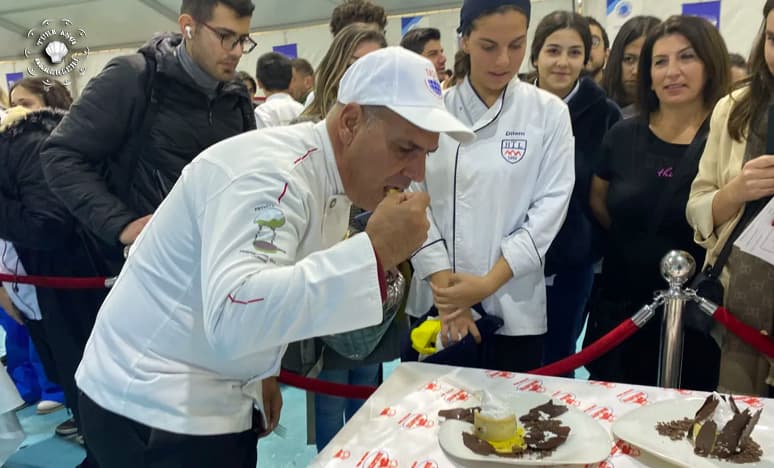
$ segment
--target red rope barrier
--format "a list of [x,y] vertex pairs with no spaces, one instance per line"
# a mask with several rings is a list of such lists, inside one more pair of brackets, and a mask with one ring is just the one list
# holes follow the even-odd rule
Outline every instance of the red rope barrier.
[[0,274],[0,281],[21,284],[29,284],[37,287],[41,287],[59,289],[101,289],[109,286],[110,279],[103,277],[90,277],[72,278],[41,276],[21,276],[6,274]]
[[298,388],[316,393],[339,397],[366,400],[376,391],[377,387],[341,384],[315,379],[308,378],[300,375],[281,370],[278,378],[278,382]]
[[761,334],[760,331],[742,322],[734,316],[724,307],[718,307],[712,316],[717,321],[723,325],[730,331],[736,335],[743,341],[757,350],[770,358],[774,358],[774,338],[770,336]]
[[640,329],[630,318],[622,322],[613,330],[576,354],[537,369],[526,372],[532,374],[550,376],[557,376],[566,374],[595,360],[608,352],[623,342]]

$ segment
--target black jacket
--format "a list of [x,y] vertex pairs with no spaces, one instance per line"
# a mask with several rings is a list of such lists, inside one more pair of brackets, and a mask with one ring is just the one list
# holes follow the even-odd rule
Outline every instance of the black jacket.
[[[40,150],[45,140],[61,120],[64,112],[45,109],[27,115],[0,134],[0,237],[13,244],[28,275],[68,277],[88,277],[98,275],[98,269],[92,260],[83,241],[79,225],[66,207],[50,190],[43,175],[39,157]],[[82,320],[73,320],[85,326],[79,334],[84,336],[84,344],[100,304],[106,294],[105,290],[54,290],[46,288],[37,288],[38,298],[43,315],[52,312],[52,307],[60,308]],[[7,265],[12,272],[18,266]]]
[[[124,227],[133,220],[153,212],[175,183],[185,165],[205,149],[215,143],[256,127],[250,99],[243,84],[236,81],[221,84],[212,101],[184,70],[175,52],[181,40],[181,35],[163,34],[155,37],[135,55],[119,57],[111,61],[99,75],[90,81],[71,110],[47,141],[41,155],[45,175],[53,191],[65,204],[80,222],[114,255],[121,251],[118,238]],[[157,112],[148,112],[151,93],[158,101]],[[142,124],[150,117],[148,129]]]
[[590,208],[590,186],[594,168],[597,162],[604,137],[608,129],[621,119],[621,110],[589,76],[580,79],[579,89],[568,103],[575,140],[575,183],[565,222],[553,242],[547,254],[545,273],[547,276],[558,273],[567,268],[577,267],[600,259],[600,250],[598,244],[602,235],[601,227],[595,221]]

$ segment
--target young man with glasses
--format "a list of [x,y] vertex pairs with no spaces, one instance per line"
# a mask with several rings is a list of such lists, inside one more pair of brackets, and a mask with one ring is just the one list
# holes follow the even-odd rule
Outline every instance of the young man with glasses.
[[253,109],[246,88],[236,77],[236,68],[243,54],[251,52],[257,44],[249,37],[251,15],[255,7],[250,0],[183,0],[179,20],[180,34],[167,33],[154,36],[137,54],[119,57],[111,61],[100,74],[90,81],[68,114],[46,143],[41,155],[45,174],[52,189],[64,202],[89,233],[95,259],[107,275],[117,274],[123,263],[123,248],[133,243],[151,216],[177,180],[183,168],[204,149],[224,139],[255,128]]
[[610,50],[610,42],[607,33],[600,23],[593,17],[587,16],[586,19],[588,20],[592,37],[592,43],[590,56],[586,66],[586,73],[593,78],[596,83],[601,85],[604,74],[604,70]]

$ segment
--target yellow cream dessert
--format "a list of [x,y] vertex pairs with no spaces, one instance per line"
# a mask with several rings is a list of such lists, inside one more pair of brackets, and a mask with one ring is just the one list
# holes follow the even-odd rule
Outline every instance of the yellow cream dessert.
[[504,409],[494,408],[484,408],[474,412],[474,435],[479,438],[489,443],[497,452],[506,453],[510,453],[514,452],[514,448],[519,449],[524,449],[524,429],[518,426],[516,416],[513,412]]

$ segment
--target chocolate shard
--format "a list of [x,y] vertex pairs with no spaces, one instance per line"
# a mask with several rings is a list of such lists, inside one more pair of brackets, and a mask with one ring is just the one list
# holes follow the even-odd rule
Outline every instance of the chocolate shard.
[[703,423],[698,433],[694,445],[694,453],[704,456],[707,456],[712,453],[716,440],[717,426],[715,422],[710,420]]
[[734,398],[730,395],[725,396],[731,407],[734,414],[740,414],[740,410],[736,404]]
[[739,451],[741,436],[744,429],[752,417],[747,409],[745,412],[735,415],[723,428],[718,436],[716,443],[716,451],[718,458],[727,458]]
[[463,441],[464,445],[473,452],[480,455],[491,455],[496,453],[496,451],[492,445],[470,433],[463,431],[462,433]]
[[714,394],[710,394],[697,412],[694,419],[696,423],[701,424],[713,415],[716,409],[719,404],[719,400],[715,396]]
[[753,414],[750,420],[744,428],[741,435],[740,440],[740,444],[742,444],[751,437],[751,434],[759,420],[762,410],[758,410],[757,412]]
[[445,419],[458,420],[466,422],[473,424],[474,420],[474,411],[479,411],[482,409],[479,407],[474,407],[472,408],[459,408],[440,410],[439,409],[438,416]]
[[550,400],[544,404],[533,409],[547,414],[551,418],[555,418],[567,412],[568,410],[567,406],[563,405],[554,404],[552,400]]

